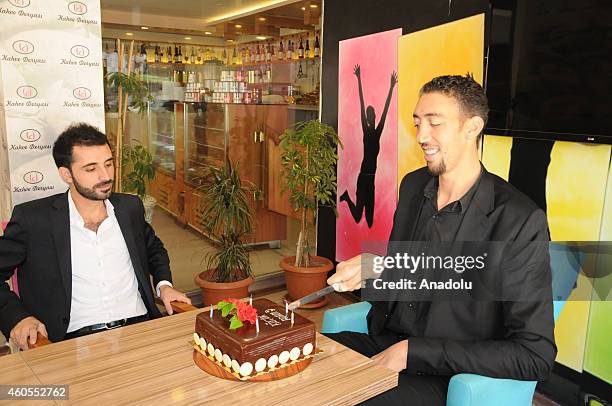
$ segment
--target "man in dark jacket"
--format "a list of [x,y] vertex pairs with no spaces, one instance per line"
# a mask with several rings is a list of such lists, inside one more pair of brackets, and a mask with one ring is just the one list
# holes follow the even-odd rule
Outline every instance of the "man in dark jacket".
[[[70,186],[67,192],[17,205],[0,242],[0,328],[5,336],[11,338],[23,351],[36,342],[39,333],[53,341],[76,337],[161,316],[155,304],[151,281],[152,277],[156,292],[171,315],[171,301],[191,302],[185,295],[172,288],[168,254],[151,227],[144,219],[144,209],[139,197],[112,192],[114,172],[113,156],[106,136],[95,128],[86,124],[79,124],[64,131],[54,144],[53,156],[61,177]],[[20,296],[11,291],[6,281],[12,276],[16,266]]]
[[[478,145],[488,116],[487,99],[481,86],[469,76],[438,76],[423,86],[413,115],[417,140],[423,151],[427,166],[406,175],[401,183],[398,203],[388,247],[388,256],[405,253],[416,254],[432,252],[432,245],[440,247],[447,243],[486,247],[490,265],[474,277],[473,271],[463,273],[478,286],[470,294],[474,300],[468,300],[457,291],[447,294],[436,291],[421,295],[414,291],[388,292],[386,301],[373,301],[368,318],[369,334],[346,332],[328,335],[333,339],[371,357],[378,363],[399,372],[399,386],[371,400],[370,404],[444,405],[450,376],[460,373],[473,373],[499,378],[542,380],[548,376],[556,356],[552,302],[551,277],[547,242],[549,238],[546,216],[531,200],[500,178],[489,173],[480,162]],[[340,284],[340,290],[355,290],[367,285],[366,294],[385,281],[398,281],[398,277],[389,277],[391,270],[378,273],[370,265],[377,260],[371,254],[363,254],[338,265],[336,273],[327,282]],[[420,288],[417,275],[408,272]],[[405,247],[420,246],[417,251]],[[486,290],[489,295],[477,296]]]

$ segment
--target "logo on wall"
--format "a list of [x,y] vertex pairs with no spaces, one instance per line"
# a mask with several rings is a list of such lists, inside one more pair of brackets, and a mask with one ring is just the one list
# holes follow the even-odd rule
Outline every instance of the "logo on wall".
[[71,54],[75,57],[80,58],[86,58],[90,53],[89,48],[83,45],[74,45],[70,50]]
[[21,131],[20,136],[21,139],[26,142],[33,142],[37,141],[41,138],[41,134],[38,130],[34,129],[25,129]]
[[18,96],[24,99],[30,99],[35,98],[38,94],[38,93],[37,89],[32,86],[26,85],[18,87],[16,92]]
[[18,40],[13,42],[12,46],[15,52],[17,52],[21,54],[31,54],[34,50],[34,46],[31,42],[24,40]]
[[92,94],[91,90],[87,88],[83,87],[78,87],[73,90],[73,96],[78,99],[81,100],[86,100],[90,98]]
[[72,13],[76,15],[83,15],[87,13],[87,5],[81,2],[78,1],[74,1],[68,4],[68,10]]
[[36,184],[41,182],[44,178],[43,174],[41,172],[35,171],[31,171],[24,174],[23,179],[26,183],[32,184]]
[[30,4],[30,0],[9,0],[9,3],[16,7],[21,8],[25,8],[29,6]]

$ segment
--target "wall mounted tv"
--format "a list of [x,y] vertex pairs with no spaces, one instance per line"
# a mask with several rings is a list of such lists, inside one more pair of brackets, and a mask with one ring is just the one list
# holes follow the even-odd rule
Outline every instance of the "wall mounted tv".
[[486,85],[491,111],[486,133],[531,138],[563,140],[612,144],[612,2],[605,0],[492,0],[489,36]]

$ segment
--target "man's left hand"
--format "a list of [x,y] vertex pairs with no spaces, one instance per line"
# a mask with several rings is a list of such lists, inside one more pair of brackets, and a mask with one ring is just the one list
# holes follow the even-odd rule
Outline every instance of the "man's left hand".
[[407,368],[408,340],[403,340],[391,346],[385,350],[370,358],[378,364],[386,367],[396,372],[400,372]]
[[176,301],[191,304],[191,300],[184,294],[178,291],[167,285],[165,285],[160,287],[160,297],[169,315],[173,315],[173,311],[171,306],[171,302]]

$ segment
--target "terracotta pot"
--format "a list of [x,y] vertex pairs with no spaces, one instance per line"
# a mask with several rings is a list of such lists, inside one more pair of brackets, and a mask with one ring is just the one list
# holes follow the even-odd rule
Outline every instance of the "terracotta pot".
[[255,280],[251,277],[239,281],[223,283],[212,282],[207,279],[212,272],[212,270],[208,270],[198,274],[195,278],[195,282],[201,289],[202,301],[205,306],[218,303],[221,300],[228,298],[243,298],[249,296],[248,288]]
[[318,256],[311,256],[310,267],[307,268],[294,266],[295,260],[295,256],[285,257],[279,264],[284,271],[285,279],[289,296],[293,301],[321,289],[326,286],[327,274],[333,268],[333,264],[329,259]]

